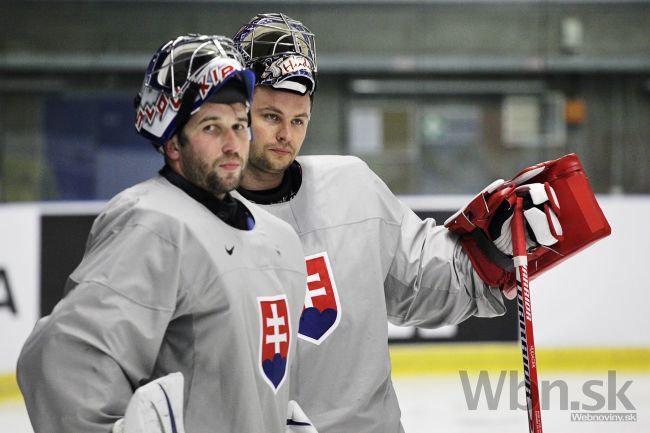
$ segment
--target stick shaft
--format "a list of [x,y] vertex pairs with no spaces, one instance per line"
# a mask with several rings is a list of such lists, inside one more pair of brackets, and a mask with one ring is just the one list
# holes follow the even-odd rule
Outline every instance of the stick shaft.
[[523,216],[523,198],[517,197],[512,223],[513,257],[516,274],[518,311],[526,394],[529,429],[529,433],[542,433],[541,410],[538,386],[536,360],[529,286],[527,267],[526,245]]

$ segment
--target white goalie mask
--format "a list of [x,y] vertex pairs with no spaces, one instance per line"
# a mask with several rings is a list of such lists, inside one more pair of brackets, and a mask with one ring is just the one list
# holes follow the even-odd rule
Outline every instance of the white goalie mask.
[[302,94],[313,94],[317,84],[316,74],[317,70],[315,42],[314,34],[300,22],[280,13],[259,14],[239,30],[233,38],[235,44],[244,58],[245,64],[256,74],[256,84],[269,86],[279,89],[289,90]]
[[159,148],[184,126],[192,114],[198,110],[200,106],[214,95],[228,83],[230,87],[237,86],[246,97],[247,107],[251,104],[255,80],[254,74],[243,66],[244,61],[230,38],[222,36],[212,36],[189,34],[170,41],[160,47],[149,62],[141,89],[135,100],[136,117],[135,126],[137,132],[151,141],[155,148]]

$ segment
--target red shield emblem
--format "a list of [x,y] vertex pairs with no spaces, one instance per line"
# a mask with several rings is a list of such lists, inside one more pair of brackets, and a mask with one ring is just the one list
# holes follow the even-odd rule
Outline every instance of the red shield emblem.
[[288,306],[286,295],[267,297],[258,297],[261,329],[260,336],[260,369],[263,378],[276,393],[286,377],[291,339],[291,328],[288,311]]
[[302,339],[319,345],[334,331],[340,322],[341,310],[338,294],[331,266],[326,251],[306,257],[307,277],[307,287],[304,308],[300,320],[298,336]]

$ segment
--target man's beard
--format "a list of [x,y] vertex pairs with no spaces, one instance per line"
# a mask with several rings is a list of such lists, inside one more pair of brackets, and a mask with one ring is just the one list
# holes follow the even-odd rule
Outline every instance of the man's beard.
[[[192,152],[186,152],[183,156],[183,171],[186,177],[191,183],[204,189],[216,196],[219,196],[237,188],[241,180],[245,164],[241,157],[237,154],[229,156],[223,156],[210,164],[197,158]],[[220,163],[224,161],[229,161],[235,159],[240,163],[240,169],[237,174],[231,173],[224,176],[220,175],[216,170]]]
[[288,162],[284,163],[277,160],[273,160],[267,156],[267,146],[264,146],[262,152],[254,152],[251,144],[251,151],[249,154],[249,158],[248,162],[249,166],[254,168],[258,171],[268,173],[276,173],[274,174],[282,173],[290,166],[295,158],[293,155]]

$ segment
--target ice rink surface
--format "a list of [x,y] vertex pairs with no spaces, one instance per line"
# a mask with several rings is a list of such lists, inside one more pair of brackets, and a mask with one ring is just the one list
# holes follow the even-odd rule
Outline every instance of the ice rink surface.
[[[469,410],[460,375],[447,375],[437,376],[405,376],[393,378],[402,409],[402,419],[406,433],[524,433],[528,432],[526,412],[521,409],[510,410],[510,403],[524,405],[523,388],[519,389],[518,401],[510,401],[510,384],[507,377],[504,381],[502,391],[496,410],[489,409],[484,394],[478,400],[476,410]],[[555,373],[547,376],[539,375],[540,383],[561,381],[567,384],[566,391],[568,402],[574,401],[593,406],[599,403],[584,393],[585,383],[592,381],[591,390],[609,400],[604,408],[590,412],[604,416],[613,413],[636,416],[636,421],[571,421],[571,410],[562,408],[559,387],[551,388],[549,394],[548,409],[542,411],[543,430],[548,433],[645,433],[650,431],[650,374],[616,373],[616,389],[607,388],[608,378],[607,372],[591,372],[586,373]],[[18,401],[0,403],[0,432],[5,433],[33,433],[23,403]],[[617,391],[634,406],[634,410],[627,410],[616,395]],[[477,375],[469,373],[470,391],[476,392]],[[499,373],[490,373],[490,377],[494,392],[499,378]],[[607,404],[614,404],[616,409],[607,410]]]
[[[484,398],[479,399],[477,410],[470,410],[466,401],[460,376],[448,376],[404,377],[396,378],[394,382],[402,410],[402,420],[406,433],[428,433],[432,432],[451,433],[528,433],[526,412],[521,409],[510,410],[510,384],[506,378],[497,410],[489,410]],[[550,388],[549,393],[548,409],[542,411],[543,431],[549,433],[641,433],[650,431],[650,375],[641,375],[617,373],[617,391],[607,390],[607,372],[592,372],[588,373],[554,374],[546,376],[539,374],[540,383],[545,380],[549,383],[560,380],[567,383],[568,402],[577,401],[589,405],[595,405],[594,400],[583,393],[583,385],[590,380],[603,382],[603,388],[594,385],[591,389],[606,397],[609,392],[619,392],[627,380],[632,382],[623,394],[636,409],[627,411],[620,401],[616,401],[616,410],[608,411],[607,406],[590,414],[606,415],[611,412],[622,413],[626,415],[636,414],[636,422],[571,421],[572,410],[561,408],[558,388]],[[519,401],[514,404],[525,405],[524,391],[522,387],[517,394]],[[499,375],[491,373],[492,384],[495,388]],[[473,391],[476,384],[476,375],[469,375]],[[583,413],[589,411],[579,410]]]

